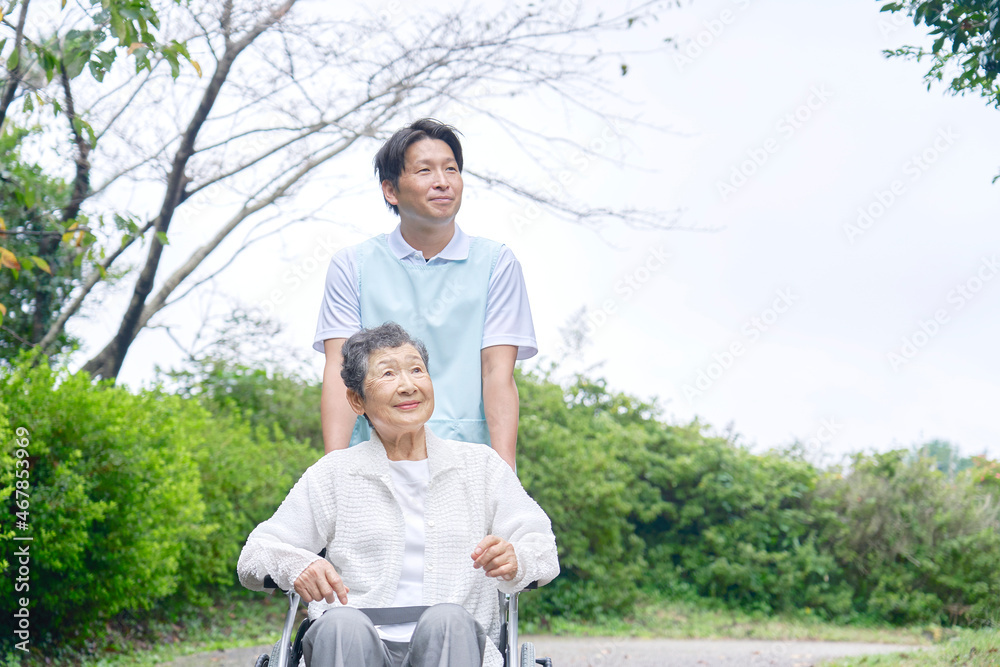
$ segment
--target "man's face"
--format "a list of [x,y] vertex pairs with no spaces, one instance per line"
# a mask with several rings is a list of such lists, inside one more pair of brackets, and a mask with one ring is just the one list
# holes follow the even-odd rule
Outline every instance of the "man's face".
[[463,188],[463,180],[451,148],[443,141],[435,139],[424,139],[409,145],[404,156],[404,168],[397,188],[389,181],[383,181],[382,186],[385,197],[388,202],[398,207],[401,221],[412,223],[429,224],[452,223],[460,207]]

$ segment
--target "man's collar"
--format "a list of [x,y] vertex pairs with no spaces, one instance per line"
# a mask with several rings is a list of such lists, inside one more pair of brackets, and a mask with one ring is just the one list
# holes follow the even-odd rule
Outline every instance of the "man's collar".
[[[470,237],[462,231],[459,226],[455,223],[455,233],[450,241],[435,257],[445,260],[464,260],[469,257]],[[409,245],[402,236],[400,224],[389,234],[387,239],[389,248],[398,259],[403,259],[415,253],[420,254],[420,252]]]

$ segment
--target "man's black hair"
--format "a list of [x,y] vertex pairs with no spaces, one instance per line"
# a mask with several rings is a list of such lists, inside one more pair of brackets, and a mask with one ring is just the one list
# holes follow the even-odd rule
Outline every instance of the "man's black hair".
[[[390,181],[394,188],[398,188],[400,176],[404,168],[405,151],[415,142],[426,139],[436,139],[444,142],[451,148],[460,173],[463,168],[463,160],[462,149],[457,130],[453,127],[431,118],[422,118],[395,132],[380,149],[374,159],[374,171],[379,183]],[[398,216],[398,207],[386,201],[386,205]]]

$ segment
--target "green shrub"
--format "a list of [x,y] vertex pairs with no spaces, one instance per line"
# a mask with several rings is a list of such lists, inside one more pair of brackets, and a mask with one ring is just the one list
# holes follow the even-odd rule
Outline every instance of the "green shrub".
[[985,623],[995,619],[1000,607],[1000,495],[989,495],[989,476],[981,472],[985,465],[956,475],[953,481],[939,470],[934,459],[915,458],[900,450],[886,453],[856,456],[848,473],[828,475],[820,492],[835,501],[837,521],[831,524],[826,541],[831,552],[836,556],[854,593],[854,605],[859,612],[872,614],[894,623]]
[[635,533],[635,517],[655,513],[659,502],[657,491],[640,480],[628,462],[628,450],[643,447],[650,407],[624,396],[608,394],[602,383],[580,382],[566,390],[542,377],[519,376],[521,411],[518,449],[519,475],[530,495],[549,513],[557,539],[562,573],[555,581],[532,596],[532,604],[525,607],[528,619],[546,615],[588,618],[628,611],[636,598],[639,580],[646,568],[643,542]]
[[703,436],[701,424],[694,423],[684,427],[663,426],[658,437],[652,440],[640,474],[658,487],[666,508],[653,522],[641,525],[638,530],[648,544],[652,587],[664,591],[679,590],[719,599],[747,609],[767,611],[809,607],[833,614],[845,613],[850,607],[850,594],[838,580],[838,568],[834,558],[819,547],[816,540],[828,518],[828,510],[812,498],[818,474],[810,464],[778,452],[756,456],[722,439]]
[[291,438],[305,442],[317,450],[316,458],[323,450],[320,410],[321,383],[275,367],[274,363],[268,363],[266,368],[252,366],[218,357],[209,356],[187,364],[185,368],[161,374],[176,393],[187,398],[195,398],[214,415],[237,414],[251,423],[252,427],[264,426],[269,429],[276,425]]
[[[124,610],[144,610],[168,596],[204,604],[215,586],[236,586],[235,564],[248,532],[276,509],[296,479],[318,456],[308,445],[286,438],[278,428],[253,427],[236,411],[215,416],[197,402],[151,390],[134,394],[106,383],[92,383],[86,375],[57,372],[42,364],[32,368],[27,359],[2,377],[4,389],[0,412],[0,432],[8,446],[14,426],[29,431],[31,458],[31,610],[34,628],[48,628],[52,641],[79,631],[84,638],[93,624]],[[4,495],[9,492],[14,460],[7,445],[1,457]],[[12,578],[3,578],[3,613],[13,612]],[[5,534],[5,555],[13,545]]]
[[972,481],[983,495],[991,495],[995,502],[1000,502],[1000,461],[993,461],[988,459],[984,456],[977,456],[971,458],[972,466],[968,473]]
[[200,434],[194,454],[200,472],[202,494],[206,503],[205,522],[213,528],[211,535],[187,548],[181,567],[184,576],[179,594],[193,601],[205,601],[205,591],[217,586],[237,586],[235,564],[247,536],[260,522],[270,517],[304,471],[322,455],[319,403],[320,384],[278,371],[244,366],[220,357],[207,357],[189,364],[185,369],[163,374],[198,416],[192,426]]
[[528,619],[551,614],[581,618],[627,613],[640,586],[680,599],[711,598],[735,607],[768,612],[805,608],[828,618],[866,617],[896,623],[990,623],[1000,614],[1000,464],[976,457],[963,473],[953,464],[941,472],[937,461],[902,452],[857,457],[849,471],[822,472],[790,451],[753,454],[724,439],[705,436],[703,425],[671,426],[659,421],[656,407],[607,390],[603,382],[582,379],[565,389],[536,374],[518,377],[521,400],[518,471],[526,487],[553,519],[563,573],[525,606]]
[[[17,499],[11,497],[14,495],[16,478],[15,473],[17,459],[14,454],[15,433],[6,417],[6,409],[3,403],[0,403],[0,441],[3,447],[0,451],[0,501],[5,511],[9,511],[11,517],[17,510],[11,504]],[[7,576],[9,551],[13,544],[11,540],[16,533],[13,529],[13,524],[5,522],[0,530],[0,542],[5,546],[0,553],[0,568]]]
[[191,428],[198,434],[193,454],[201,479],[201,494],[206,506],[204,522],[213,531],[187,545],[180,566],[182,578],[179,594],[195,602],[206,602],[205,593],[214,586],[238,586],[235,567],[241,549],[251,531],[261,522],[271,516],[305,469],[319,458],[317,451],[306,444],[285,437],[277,427],[253,426],[238,414],[228,410],[223,414],[213,415],[193,401],[188,401],[190,412],[195,413]]
[[519,475],[529,492],[549,514],[556,532],[563,574],[533,598],[526,611],[586,618],[628,611],[641,586],[678,598],[711,597],[734,606],[769,611],[808,606],[825,615],[842,615],[851,612],[851,593],[832,554],[818,540],[831,516],[828,500],[814,497],[818,473],[810,464],[777,452],[755,456],[723,439],[704,436],[702,425],[670,426],[659,421],[657,407],[607,390],[603,382],[581,378],[566,390],[540,376],[524,375],[518,378],[522,406],[519,436]]
[[[31,453],[30,498],[31,576],[29,596],[33,627],[55,632],[57,628],[86,625],[127,608],[144,609],[174,590],[185,543],[202,538],[206,531],[200,523],[205,509],[199,493],[198,471],[192,458],[193,445],[180,399],[156,394],[138,396],[107,384],[94,385],[86,375],[59,373],[42,363],[32,368],[27,360],[2,374],[4,410],[11,427],[27,429]],[[4,615],[13,611],[12,577],[5,576],[0,586]],[[4,457],[5,475],[12,459]],[[14,542],[4,542],[9,551]]]

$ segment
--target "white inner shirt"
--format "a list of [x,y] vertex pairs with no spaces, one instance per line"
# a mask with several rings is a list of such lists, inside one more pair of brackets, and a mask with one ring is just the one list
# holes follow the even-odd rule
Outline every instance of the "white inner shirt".
[[[401,506],[405,526],[404,553],[400,578],[394,600],[390,606],[397,607],[422,605],[425,539],[424,512],[425,497],[430,476],[427,458],[419,461],[389,461],[389,465],[392,481]],[[399,642],[410,642],[416,623],[377,626],[380,637],[385,640]]]

